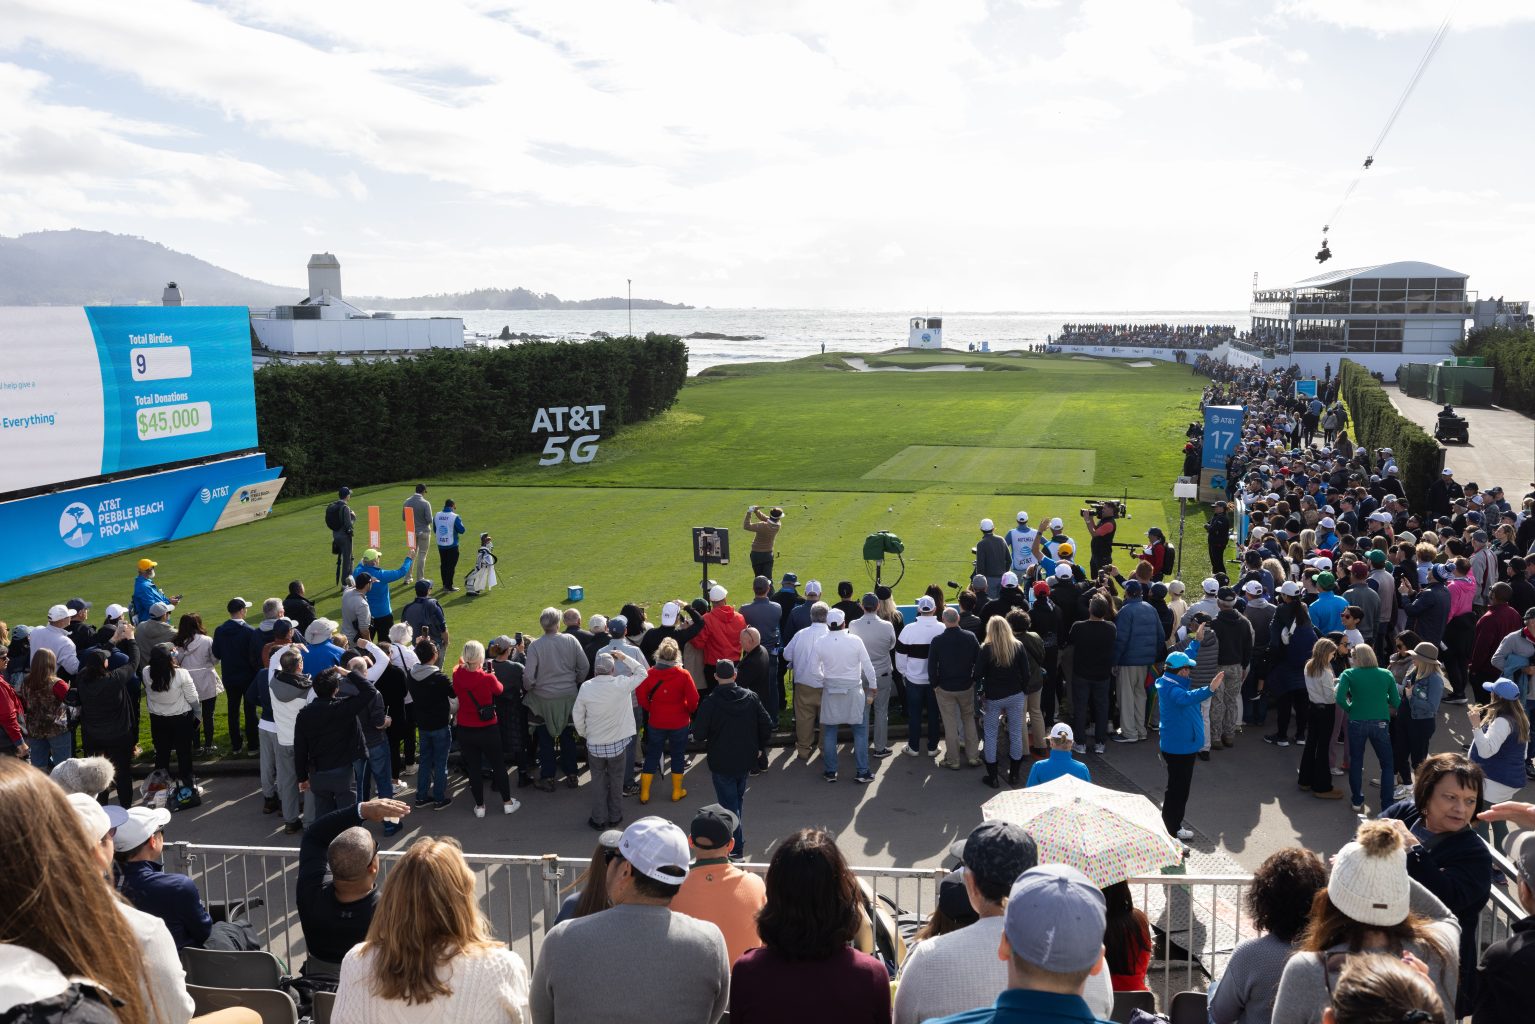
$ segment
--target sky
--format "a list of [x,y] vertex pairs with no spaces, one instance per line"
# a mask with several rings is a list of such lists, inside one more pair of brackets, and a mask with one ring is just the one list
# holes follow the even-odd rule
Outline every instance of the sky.
[[1245,309],[1254,277],[1273,287],[1316,273],[1312,253],[1444,16],[1453,8],[1452,29],[1332,229],[1333,269],[1414,258],[1465,272],[1483,296],[1535,294],[1535,199],[1526,67],[1535,46],[1535,2],[1509,0],[536,0],[397,2],[390,0],[0,0],[0,234],[75,227],[139,235],[264,281],[299,284],[310,252],[337,253],[347,294],[399,296],[518,285],[574,298],[625,293],[715,307],[862,308],[919,311]]

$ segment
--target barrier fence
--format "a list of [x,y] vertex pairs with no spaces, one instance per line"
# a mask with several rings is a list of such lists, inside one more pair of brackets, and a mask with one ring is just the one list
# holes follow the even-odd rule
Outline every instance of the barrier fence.
[[[1154,950],[1147,983],[1164,1009],[1179,991],[1204,991],[1223,971],[1235,945],[1258,934],[1245,905],[1250,876],[1165,874],[1133,877],[1129,882],[1134,900],[1152,924]],[[196,881],[209,905],[261,900],[247,915],[266,947],[296,972],[305,951],[294,898],[299,858],[291,848],[223,846],[179,842],[165,844],[165,870],[188,874]],[[540,941],[557,916],[562,898],[575,889],[588,861],[553,856],[465,854],[476,879],[481,905],[495,933],[522,956],[532,970]],[[854,867],[867,895],[907,940],[936,907],[937,887],[946,870]],[[1496,884],[1479,924],[1478,950],[1506,938],[1524,914],[1516,899]],[[380,884],[403,851],[380,851]],[[1514,866],[1494,851],[1495,866],[1508,878],[1518,877]],[[744,869],[765,874],[767,864],[745,864]]]

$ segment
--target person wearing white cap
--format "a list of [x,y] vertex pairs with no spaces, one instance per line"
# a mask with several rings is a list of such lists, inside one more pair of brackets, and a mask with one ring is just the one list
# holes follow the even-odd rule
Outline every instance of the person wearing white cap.
[[1027,511],[1019,511],[1016,518],[1017,525],[1002,538],[1010,550],[1012,558],[1012,569],[1021,576],[1026,574],[1031,567],[1037,564],[1042,554],[1041,540],[1038,531],[1029,526],[1029,517]]
[[212,920],[195,882],[185,875],[165,871],[162,863],[164,846],[163,830],[171,820],[171,812],[162,808],[135,807],[128,810],[126,820],[117,826],[113,839],[122,895],[141,911],[156,917],[164,922],[177,949],[192,947],[231,950],[260,948],[248,924]]
[[823,684],[815,649],[819,639],[828,632],[827,623],[830,608],[818,599],[820,591],[819,584],[812,580],[806,586],[807,593],[818,597],[815,601],[795,608],[796,613],[803,607],[807,612],[808,624],[794,633],[784,651],[785,660],[793,670],[793,703],[797,753],[801,760],[808,763],[815,748],[815,737],[822,697]]
[[687,835],[674,823],[654,816],[640,818],[625,829],[615,851],[607,857],[607,892],[611,906],[603,912],[560,922],[546,934],[535,965],[530,996],[532,1024],[609,1020],[624,1016],[614,1008],[629,1007],[635,1015],[661,1014],[670,1021],[717,1021],[728,1007],[730,968],[725,940],[718,926],[672,911],[670,905],[689,873],[690,855]]
[[714,668],[718,661],[724,660],[735,663],[741,656],[740,634],[748,625],[747,620],[734,607],[727,603],[728,592],[724,586],[716,584],[709,591],[710,610],[703,617],[704,626],[701,634],[691,641],[691,645],[703,653],[703,679],[707,692],[715,687]]
[[855,782],[866,784],[875,779],[869,765],[868,730],[868,708],[874,701],[878,680],[871,660],[862,640],[847,631],[845,615],[842,610],[833,608],[827,612],[827,632],[817,639],[813,652],[817,671],[822,681],[822,696],[819,715],[822,736],[823,778],[828,782],[836,782],[838,777],[838,726],[851,725],[855,759]]
[[1000,591],[1002,574],[1007,571],[1010,561],[1009,544],[994,534],[994,524],[990,518],[980,520],[981,538],[974,549],[974,561],[973,566],[975,574],[986,578],[988,597],[995,598]]
[[58,670],[67,676],[71,676],[80,670],[76,645],[70,636],[68,628],[75,613],[64,604],[55,604],[47,610],[47,625],[32,629],[30,633],[30,650],[33,656],[42,648],[53,652]]
[[1089,767],[1073,758],[1074,736],[1071,726],[1063,721],[1054,725],[1048,734],[1049,757],[1038,761],[1031,767],[1025,788],[1045,783],[1064,775],[1072,775],[1086,782],[1092,782]]
[[147,665],[150,651],[159,644],[174,642],[175,631],[168,621],[172,606],[163,602],[158,602],[150,606],[148,619],[141,619],[136,628],[136,642],[138,646],[140,662]]
[[[180,1024],[191,1019],[196,1006],[186,988],[185,973],[175,944],[164,922],[159,918],[141,911],[125,901],[113,901],[131,929],[144,958],[143,993],[151,999],[157,1012],[156,1021]],[[67,797],[91,843],[89,854],[99,872],[110,882],[113,864],[115,831],[128,821],[128,811],[115,805],[101,805],[91,796],[75,792]]]
[[1217,598],[1220,588],[1220,582],[1213,578],[1206,578],[1201,585],[1202,595],[1199,600],[1190,605],[1179,618],[1179,624],[1185,627],[1191,626],[1194,615],[1203,613],[1213,620],[1219,613],[1219,607]]
[[1071,545],[1074,552],[1076,546],[1071,537],[1065,533],[1063,519],[1056,517],[1048,521],[1049,536],[1042,538],[1043,553],[1054,559],[1060,559],[1060,546],[1064,544]]
[[1425,966],[1445,1008],[1455,1007],[1460,926],[1448,909],[1431,891],[1409,877],[1402,837],[1392,822],[1366,821],[1359,826],[1355,841],[1346,844],[1333,860],[1325,898],[1319,899],[1300,949],[1287,961],[1274,1000],[1272,1024],[1297,1024],[1320,1021],[1337,977],[1336,959],[1362,952],[1382,951],[1397,958],[1409,954]]
[[[925,594],[916,600],[917,618],[903,626],[897,638],[896,655],[896,670],[904,677],[908,727],[907,754],[915,756],[927,753],[936,753],[939,739],[940,716],[931,683],[928,664],[931,643],[945,628],[936,615],[936,603],[931,596]],[[924,713],[928,716],[926,745],[924,749],[923,722]]]

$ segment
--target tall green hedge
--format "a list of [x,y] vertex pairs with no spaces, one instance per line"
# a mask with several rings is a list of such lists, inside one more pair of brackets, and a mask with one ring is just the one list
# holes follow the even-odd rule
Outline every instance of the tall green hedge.
[[1535,417],[1535,329],[1485,328],[1469,334],[1464,349],[1466,355],[1483,357],[1494,370],[1494,402],[1503,406]]
[[687,347],[678,337],[654,334],[583,342],[533,342],[505,348],[439,349],[400,359],[347,363],[267,364],[254,375],[259,438],[270,459],[285,468],[287,496],[490,466],[517,454],[543,449],[545,434],[530,433],[539,407],[603,404],[602,436],[621,426],[653,417],[673,405],[687,377]]
[[1356,441],[1373,449],[1392,447],[1403,482],[1404,496],[1413,510],[1425,508],[1428,487],[1443,467],[1444,451],[1432,436],[1396,410],[1383,388],[1363,366],[1344,358],[1339,367],[1341,393],[1350,410],[1350,428]]

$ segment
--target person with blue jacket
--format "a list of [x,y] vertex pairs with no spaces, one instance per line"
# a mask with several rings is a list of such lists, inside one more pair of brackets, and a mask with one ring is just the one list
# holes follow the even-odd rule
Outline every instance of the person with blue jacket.
[[1151,667],[1159,661],[1163,652],[1165,634],[1158,612],[1145,601],[1142,582],[1132,579],[1125,584],[1125,601],[1115,621],[1116,629],[1113,663],[1116,671],[1118,704],[1120,715],[1120,730],[1114,742],[1129,743],[1144,741],[1148,736],[1146,710],[1147,692],[1145,682]]
[[173,607],[179,603],[182,595],[169,596],[162,592],[154,581],[157,562],[147,558],[141,558],[137,564],[137,571],[131,603],[133,623],[146,622],[151,618],[150,609],[157,602]]
[[1318,590],[1318,594],[1309,607],[1310,620],[1319,636],[1333,632],[1343,632],[1342,613],[1349,602],[1335,591],[1336,577],[1330,572],[1324,571],[1317,574],[1312,581]]
[[1211,626],[1201,623],[1195,640],[1190,642],[1185,651],[1175,651],[1167,657],[1164,674],[1155,682],[1161,713],[1160,749],[1167,768],[1168,779],[1162,809],[1163,822],[1169,833],[1184,841],[1194,835],[1183,823],[1196,757],[1204,745],[1204,725],[1200,707],[1223,684],[1224,672],[1217,672],[1208,686],[1192,687],[1190,678],[1202,643],[1211,633]]
[[375,548],[368,548],[363,553],[363,560],[357,571],[366,571],[375,584],[367,590],[366,595],[372,622],[371,637],[376,638],[387,638],[394,621],[389,585],[409,575],[414,559],[408,555],[398,570],[383,570],[380,564],[381,552]]

